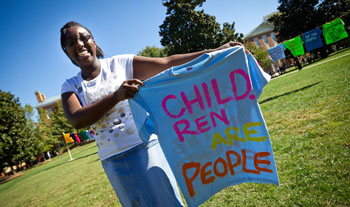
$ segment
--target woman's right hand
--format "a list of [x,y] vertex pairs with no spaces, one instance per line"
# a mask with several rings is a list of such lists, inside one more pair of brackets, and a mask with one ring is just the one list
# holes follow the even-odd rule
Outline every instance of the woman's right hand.
[[141,80],[137,79],[131,79],[124,81],[120,87],[116,90],[116,96],[119,101],[122,101],[128,99],[133,98],[135,95],[139,90],[139,86],[144,86],[144,84]]

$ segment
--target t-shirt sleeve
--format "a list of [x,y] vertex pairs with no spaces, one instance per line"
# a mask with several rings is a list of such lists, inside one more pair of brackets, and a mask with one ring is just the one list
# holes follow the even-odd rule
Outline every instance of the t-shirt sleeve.
[[63,94],[67,92],[74,92],[74,90],[72,86],[71,85],[67,79],[62,85],[61,90],[61,94]]
[[118,55],[113,57],[116,62],[120,67],[125,69],[125,75],[126,79],[130,79],[133,78],[133,59],[134,55],[130,54],[125,54],[123,55]]
[[263,71],[263,70],[260,66],[252,54],[248,54],[248,60],[249,70],[251,78],[253,90],[255,91],[257,97],[258,99],[261,94],[265,85],[270,81],[271,77],[270,75]]

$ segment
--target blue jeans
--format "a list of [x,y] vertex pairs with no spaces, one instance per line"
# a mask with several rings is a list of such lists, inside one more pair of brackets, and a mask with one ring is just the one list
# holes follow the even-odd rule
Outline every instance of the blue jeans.
[[120,201],[123,206],[143,206],[148,207],[179,206],[183,206],[180,194],[174,176],[159,144],[157,139],[151,141],[148,143],[141,144],[125,152],[113,156],[102,161],[102,165],[110,182],[114,189]]

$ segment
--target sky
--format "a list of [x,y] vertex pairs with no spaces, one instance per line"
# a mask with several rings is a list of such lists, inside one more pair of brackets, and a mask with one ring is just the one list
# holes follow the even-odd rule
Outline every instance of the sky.
[[[67,22],[72,20],[80,23],[90,29],[96,42],[104,52],[106,58],[119,54],[136,54],[148,46],[162,47],[160,43],[159,28],[166,16],[166,8],[162,4],[162,0],[29,0],[0,0],[0,31],[1,48],[0,53],[1,61],[0,90],[11,93],[18,97],[22,106],[28,104],[35,108],[37,101],[34,92],[39,91],[49,97],[60,95],[61,86],[64,80],[77,74],[81,70],[72,64],[60,47],[60,28]],[[200,9],[204,9],[205,13],[216,17],[216,21],[222,25],[224,22],[235,23],[236,32],[246,34],[262,23],[264,16],[276,11],[278,6],[278,0],[207,0]]]

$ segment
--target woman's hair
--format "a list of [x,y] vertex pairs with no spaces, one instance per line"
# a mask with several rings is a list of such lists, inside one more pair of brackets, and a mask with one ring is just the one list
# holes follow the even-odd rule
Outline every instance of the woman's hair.
[[[90,30],[84,26],[77,22],[71,21],[67,23],[61,28],[60,33],[61,34],[60,39],[61,46],[63,50],[67,55],[70,58],[67,53],[64,45],[66,38],[66,29],[67,29],[73,26],[78,26],[83,28],[87,30],[91,36],[92,39],[94,39],[92,34]],[[97,58],[103,58],[104,56],[104,54],[101,48],[96,44],[96,54]],[[72,59],[73,64],[77,65]]]

